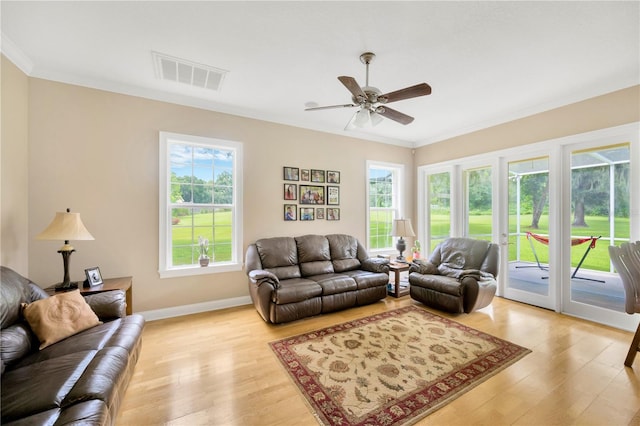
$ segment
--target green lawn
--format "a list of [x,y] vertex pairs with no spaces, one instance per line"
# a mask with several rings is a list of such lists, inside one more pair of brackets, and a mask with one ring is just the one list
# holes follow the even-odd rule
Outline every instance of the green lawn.
[[[589,227],[572,227],[572,234],[574,238],[580,237],[599,236],[603,237],[591,251],[583,263],[582,268],[605,271],[609,271],[608,241],[609,235],[609,224],[608,217],[602,216],[587,216],[585,220]],[[535,262],[535,258],[525,232],[529,231],[543,235],[548,235],[548,216],[543,216],[540,221],[538,230],[527,227],[531,224],[531,215],[521,215],[520,260]],[[480,238],[490,240],[492,229],[492,217],[488,215],[474,215],[469,217],[469,235],[476,235]],[[630,228],[628,218],[615,218],[615,238],[628,238]],[[448,230],[450,221],[448,213],[439,215],[431,215],[431,228],[438,230]],[[572,266],[576,267],[585,252],[588,243],[571,247]],[[534,240],[533,244],[541,263],[548,263],[548,247]],[[509,239],[509,260],[516,260],[516,236],[512,234]],[[516,231],[516,215],[511,215],[509,219],[509,233],[514,234]],[[372,216],[370,223],[372,229],[376,229],[380,232],[383,226],[376,222]],[[438,240],[432,240],[430,253],[443,238]],[[385,234],[379,233],[381,239]]]
[[199,253],[198,238],[200,236],[209,240],[209,255],[213,262],[231,261],[232,244],[231,246],[232,232],[231,224],[232,215],[230,210],[215,210],[191,215],[179,216],[179,223],[172,225],[172,250],[173,265],[183,265],[198,264]]

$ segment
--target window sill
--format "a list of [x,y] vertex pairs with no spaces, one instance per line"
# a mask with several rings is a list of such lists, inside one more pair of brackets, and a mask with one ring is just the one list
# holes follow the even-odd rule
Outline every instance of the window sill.
[[159,270],[160,279],[167,278],[171,278],[180,277],[201,275],[242,271],[242,264],[236,263],[224,263],[222,264],[213,264],[206,267],[202,267],[197,265],[191,265],[169,269]]

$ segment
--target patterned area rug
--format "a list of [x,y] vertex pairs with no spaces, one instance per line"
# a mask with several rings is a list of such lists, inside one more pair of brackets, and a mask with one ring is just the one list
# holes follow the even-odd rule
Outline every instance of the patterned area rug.
[[416,306],[409,306],[270,343],[271,347],[306,399],[319,422],[324,425],[406,425],[421,419],[528,354],[530,350],[428,312]]

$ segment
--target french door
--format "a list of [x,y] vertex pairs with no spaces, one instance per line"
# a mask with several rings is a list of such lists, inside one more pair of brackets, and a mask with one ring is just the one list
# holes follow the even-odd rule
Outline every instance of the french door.
[[640,143],[637,125],[628,125],[507,150],[430,166],[423,166],[418,169],[419,234],[424,241],[425,257],[429,254],[436,244],[449,237],[465,236],[499,242],[501,259],[497,294],[507,298],[573,315],[616,327],[631,330],[637,326],[637,318],[624,313],[624,292],[617,272],[612,268],[608,254],[608,245],[619,245],[623,242],[640,240]]
[[637,167],[633,169],[631,160],[632,146],[629,142],[611,143],[618,142],[615,138],[565,146],[563,154],[563,176],[565,184],[564,192],[569,194],[562,218],[563,240],[567,243],[562,246],[562,257],[571,268],[563,275],[562,298],[562,311],[577,316],[628,329],[634,328],[637,320],[624,312],[625,292],[618,275],[612,267],[608,252],[608,245],[619,245],[632,239],[631,214],[633,207],[631,193],[638,194]]
[[556,286],[557,278],[553,273],[557,267],[556,256],[552,255],[556,246],[549,244],[556,236],[552,215],[556,215],[556,204],[557,192],[549,182],[553,176],[551,156],[538,153],[538,155],[504,157],[501,162],[501,190],[506,193],[505,201],[501,207],[500,239],[503,263],[502,271],[506,277],[503,281],[504,297],[551,309],[556,307]]

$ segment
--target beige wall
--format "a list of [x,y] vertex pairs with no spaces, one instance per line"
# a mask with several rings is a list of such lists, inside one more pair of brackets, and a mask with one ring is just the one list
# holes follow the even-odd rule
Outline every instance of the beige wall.
[[[629,88],[579,102],[520,119],[425,146],[416,150],[415,166],[421,166],[503,149],[582,133],[640,121],[640,86],[634,86]],[[457,149],[449,149],[453,145]]]
[[[55,252],[62,242],[33,241],[33,237],[48,225],[55,213],[68,207],[81,214],[84,223],[96,240],[73,242],[77,251],[71,258],[71,280],[82,280],[85,268],[99,266],[104,277],[132,275],[134,279],[134,311],[145,311],[249,295],[244,272],[217,274],[183,278],[159,279],[158,272],[158,133],[164,131],[232,140],[244,143],[244,246],[262,237],[316,233],[350,233],[365,242],[365,160],[389,161],[406,165],[408,182],[413,182],[412,167],[413,159],[410,149],[338,136],[203,110],[32,78],[29,95],[29,162],[30,278],[44,286],[62,280],[61,256]],[[337,170],[341,172],[341,221],[287,222],[283,221],[283,166]],[[405,187],[406,211],[413,211],[412,186]]]
[[0,88],[1,98],[1,113],[0,122],[1,130],[0,157],[1,161],[0,170],[0,222],[1,226],[0,259],[0,264],[11,268],[22,274],[28,274],[28,249],[29,245],[28,230],[28,105],[29,79],[13,64],[2,55],[1,60],[1,84]]
[[[47,226],[56,212],[69,208],[82,214],[83,221],[96,240],[74,242],[77,251],[71,258],[71,279],[80,280],[86,267],[99,266],[105,278],[131,274],[134,278],[134,310],[145,311],[220,300],[248,295],[244,272],[159,280],[158,274],[158,131],[165,131],[233,140],[244,143],[244,246],[262,237],[311,233],[345,232],[365,241],[365,162],[373,160],[405,164],[409,184],[404,187],[405,211],[415,211],[414,170],[418,166],[640,120],[638,109],[639,87],[631,88],[417,149],[414,159],[409,149],[317,132],[219,113],[27,77],[2,58],[2,262],[16,268],[44,287],[62,280],[61,256],[56,251],[62,242],[34,241],[34,236]],[[342,221],[286,222],[282,221],[282,166],[341,170],[341,197]]]

